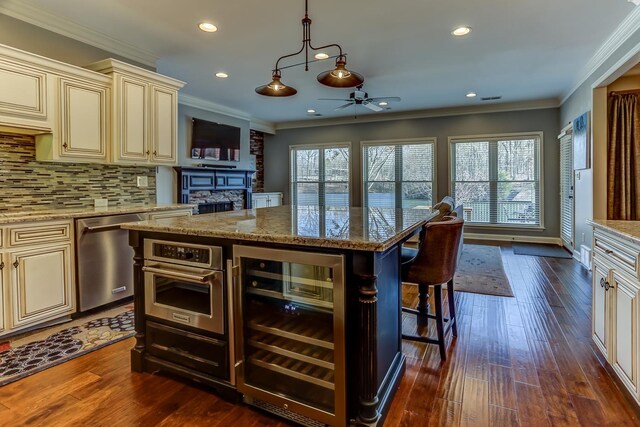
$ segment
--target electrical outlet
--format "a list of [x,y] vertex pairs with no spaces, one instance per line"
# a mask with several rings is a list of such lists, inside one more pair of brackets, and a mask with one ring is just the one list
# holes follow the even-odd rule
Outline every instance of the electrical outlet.
[[581,237],[582,243],[585,243],[585,233],[581,233]]
[[148,177],[146,176],[137,176],[137,187],[148,187]]

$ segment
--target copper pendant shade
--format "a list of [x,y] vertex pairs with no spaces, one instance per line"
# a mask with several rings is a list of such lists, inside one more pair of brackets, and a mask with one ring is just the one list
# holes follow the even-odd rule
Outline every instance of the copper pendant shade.
[[266,96],[279,97],[286,97],[294,95],[298,92],[296,89],[292,87],[284,85],[281,81],[281,76],[278,70],[275,70],[272,75],[272,79],[271,83],[259,87],[255,89],[256,93]]
[[343,56],[339,56],[336,61],[336,68],[333,70],[326,71],[317,75],[317,80],[322,84],[327,86],[339,88],[354,87],[361,85],[364,81],[364,77],[357,73],[346,69],[346,58]]
[[[264,96],[281,97],[285,97],[294,95],[298,92],[295,88],[282,84],[281,79],[281,70],[301,65],[305,65],[305,71],[309,71],[309,49],[315,51],[328,48],[336,48],[340,51],[336,58],[336,68],[322,73],[317,76],[317,80],[324,85],[337,88],[356,87],[364,82],[363,76],[353,71],[346,69],[346,53],[343,53],[341,46],[337,44],[330,44],[318,47],[314,47],[311,43],[311,34],[310,32],[311,20],[308,16],[308,0],[305,0],[305,15],[302,20],[303,30],[303,37],[302,46],[297,52],[282,56],[278,59],[272,72],[272,79],[271,83],[259,87],[255,89],[256,93]],[[282,67],[279,66],[282,59],[293,57],[298,55],[304,51],[305,55],[305,62]]]

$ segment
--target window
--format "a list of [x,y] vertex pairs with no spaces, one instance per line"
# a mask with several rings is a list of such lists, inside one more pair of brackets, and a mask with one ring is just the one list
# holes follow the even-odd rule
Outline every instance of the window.
[[300,206],[350,206],[350,144],[333,144],[319,146],[294,146],[290,147],[291,159],[291,193],[292,204]]
[[363,142],[363,206],[370,207],[405,208],[432,207],[435,164],[435,139],[422,139],[420,140],[392,141],[379,141]]
[[543,227],[541,203],[542,197],[541,172],[541,149],[542,133],[521,134],[471,138],[450,138],[451,162],[451,187],[452,194],[457,203],[463,203],[465,210],[465,219],[472,223],[510,226]]

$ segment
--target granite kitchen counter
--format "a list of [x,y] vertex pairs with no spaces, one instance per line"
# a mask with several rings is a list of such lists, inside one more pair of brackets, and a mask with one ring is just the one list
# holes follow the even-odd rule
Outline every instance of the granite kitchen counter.
[[42,221],[83,218],[144,212],[155,212],[180,209],[183,208],[192,208],[197,205],[185,204],[136,204],[132,205],[101,207],[84,207],[72,208],[50,209],[40,209],[20,211],[4,212],[0,212],[0,225],[7,224],[37,221]]
[[436,215],[427,209],[397,209],[342,207],[291,206],[274,207],[217,213],[179,218],[171,218],[136,222],[125,224],[122,228],[132,230],[206,237],[329,248],[383,252],[402,241]]
[[589,220],[588,223],[589,224],[596,228],[602,229],[611,233],[620,238],[628,241],[637,245],[640,245],[640,221],[609,220]]

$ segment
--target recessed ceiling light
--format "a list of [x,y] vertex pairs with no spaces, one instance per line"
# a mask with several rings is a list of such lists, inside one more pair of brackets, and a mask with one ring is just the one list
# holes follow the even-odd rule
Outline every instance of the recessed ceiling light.
[[378,105],[381,106],[387,106],[388,104],[387,102],[383,101],[381,102],[379,102]]
[[316,59],[321,60],[328,59],[329,57],[330,56],[326,53],[322,52],[315,55],[315,57]]
[[451,34],[455,36],[464,36],[470,33],[471,32],[471,28],[467,26],[460,26],[462,27],[455,28],[452,32]]
[[311,114],[316,113],[316,110],[312,109],[308,109],[307,112],[307,113]]
[[470,92],[466,94],[466,97],[469,98],[473,98],[477,96],[478,95],[474,92]]
[[215,32],[219,29],[214,24],[207,22],[202,22],[198,24],[199,29],[205,32]]
[[229,77],[227,73],[222,72],[218,72],[214,75],[217,77],[223,79],[225,79]]

